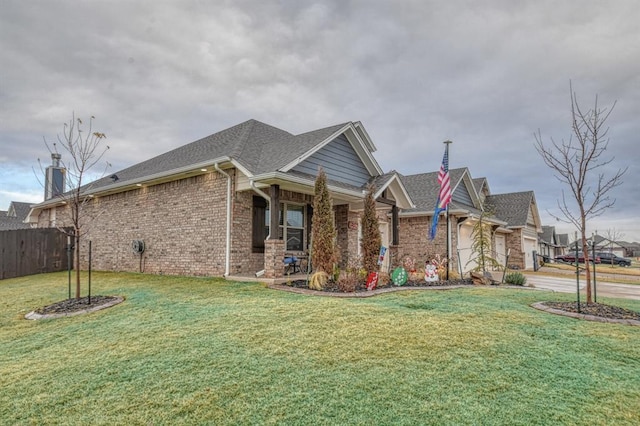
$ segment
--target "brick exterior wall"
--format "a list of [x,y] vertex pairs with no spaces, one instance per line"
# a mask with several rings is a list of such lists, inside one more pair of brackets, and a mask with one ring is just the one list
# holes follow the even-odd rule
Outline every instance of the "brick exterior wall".
[[[446,240],[446,222],[443,218],[439,221],[435,238],[432,242],[428,239],[429,231],[431,227],[431,217],[425,216],[420,216],[416,217],[399,217],[399,245],[395,247],[391,267],[392,268],[402,265],[403,259],[407,256],[412,257],[415,261],[416,268],[424,268],[425,262],[431,259],[438,253],[443,259],[447,253]],[[451,270],[458,270],[457,256],[455,254],[455,249],[457,246],[456,219],[451,216],[451,245],[452,249],[450,254]]]
[[[218,172],[206,174],[96,198],[87,208],[86,217],[97,216],[83,228],[87,233],[82,239],[81,267],[86,269],[88,260],[88,240],[92,241],[92,267],[96,270],[128,271],[175,275],[210,276],[222,276],[225,271],[227,178]],[[229,170],[232,180],[232,218],[230,260],[230,275],[252,274],[265,269],[265,276],[283,274],[284,246],[270,244],[264,253],[252,253],[253,191],[235,192],[235,170]],[[419,266],[436,253],[445,254],[446,225],[441,221],[435,243],[427,242],[430,217],[406,218],[399,219],[399,245],[388,248],[392,268],[400,264],[405,255],[413,256]],[[348,205],[339,205],[334,208],[338,234],[337,243],[340,256],[339,264],[343,269],[358,253],[358,221],[360,213],[348,210]],[[67,207],[58,207],[54,216],[49,209],[42,211],[38,219],[38,227],[50,227],[55,216],[55,226],[64,226],[69,224]],[[313,195],[280,190],[281,201],[313,205]],[[145,241],[145,252],[140,256],[132,251],[132,240]],[[379,212],[381,219],[388,220],[385,212]],[[455,234],[451,246],[456,247]]]
[[525,254],[522,250],[522,229],[518,228],[513,230],[514,232],[506,236],[505,241],[506,249],[510,251],[508,262],[508,267],[511,269],[525,269]]
[[253,203],[253,196],[256,195],[252,190],[233,194],[234,200],[234,204],[232,224],[232,244],[230,266],[230,274],[233,275],[252,273],[265,269],[265,257],[264,253],[252,253],[252,231]]
[[[216,172],[96,198],[86,208],[86,217],[95,217],[91,222],[86,224],[83,229],[87,234],[83,237],[81,245],[81,267],[86,268],[88,260],[88,240],[92,241],[92,269],[101,270],[128,271],[178,275],[220,275],[224,273],[226,230],[226,177]],[[141,256],[132,252],[132,240],[144,240],[146,250]],[[57,226],[67,225],[63,208],[57,208],[56,217]],[[39,217],[39,226],[49,226],[50,213],[44,210]]]
[[285,250],[285,242],[282,240],[265,240],[264,266],[265,273],[264,277],[268,279],[276,279],[284,277],[284,266],[283,262]]

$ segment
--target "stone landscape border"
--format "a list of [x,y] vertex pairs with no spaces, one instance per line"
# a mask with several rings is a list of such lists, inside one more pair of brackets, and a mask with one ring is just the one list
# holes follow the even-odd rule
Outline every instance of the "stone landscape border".
[[33,311],[25,315],[25,319],[35,320],[44,319],[52,319],[64,317],[68,317],[80,315],[89,313],[108,308],[123,302],[125,297],[118,296],[114,296],[115,299],[103,304],[99,305],[89,308],[73,312],[67,313],[40,314]]

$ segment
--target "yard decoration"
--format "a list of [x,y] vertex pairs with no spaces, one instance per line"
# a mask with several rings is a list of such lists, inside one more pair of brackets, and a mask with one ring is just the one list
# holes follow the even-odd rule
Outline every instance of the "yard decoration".
[[444,280],[448,279],[447,277],[447,273],[448,267],[447,269],[448,262],[447,258],[441,258],[440,254],[436,254],[434,258],[430,261],[435,266],[436,266],[438,277],[439,275],[440,280]]
[[378,265],[382,265],[384,261],[384,258],[388,247],[382,246],[380,248],[378,259]]
[[378,281],[378,272],[370,272],[367,278],[366,285],[367,290],[370,291],[374,290],[376,288]]
[[416,272],[415,263],[415,259],[414,259],[410,256],[406,256],[403,261],[403,265],[406,270],[410,272]]
[[394,285],[399,286],[405,285],[408,279],[408,275],[405,269],[401,267],[397,267],[393,272],[391,276],[392,281]]
[[437,268],[433,263],[426,262],[425,267],[425,281],[428,282],[435,282],[439,281],[439,278]]

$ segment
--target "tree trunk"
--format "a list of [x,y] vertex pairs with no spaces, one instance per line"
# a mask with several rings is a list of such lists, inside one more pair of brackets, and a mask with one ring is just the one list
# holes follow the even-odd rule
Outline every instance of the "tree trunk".
[[582,252],[584,259],[585,263],[586,277],[586,303],[592,303],[591,280],[591,271],[589,259],[590,259],[588,246],[586,241],[585,225],[582,228]]
[[76,299],[80,299],[81,295],[80,276],[80,238],[78,233],[76,231],[75,240],[75,259],[76,281]]

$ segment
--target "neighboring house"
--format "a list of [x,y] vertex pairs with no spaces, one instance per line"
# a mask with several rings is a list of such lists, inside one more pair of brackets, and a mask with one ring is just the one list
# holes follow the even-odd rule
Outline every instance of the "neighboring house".
[[12,201],[10,204],[8,211],[0,211],[0,230],[8,230],[27,229],[32,227],[31,225],[24,222],[30,210],[31,203],[18,202]]
[[557,240],[559,245],[558,249],[559,253],[558,255],[563,255],[567,253],[569,246],[569,234],[556,234]]
[[[592,248],[593,241],[595,241],[595,252],[603,252],[612,253],[618,256],[623,257],[628,256],[628,252],[627,247],[620,242],[613,241],[605,237],[596,234],[587,240],[590,251]],[[571,243],[570,250],[575,252],[576,246],[576,240],[575,242]],[[582,251],[581,243],[578,239],[578,250]]]
[[[395,171],[384,173],[372,154],[377,150],[361,122],[349,122],[297,135],[292,134],[255,120],[250,120],[97,180],[85,187],[83,194],[92,199],[87,207],[96,218],[84,228],[88,232],[83,241],[92,240],[94,269],[120,270],[183,275],[244,276],[257,274],[271,280],[283,277],[283,260],[285,255],[307,256],[312,247],[310,235],[315,181],[320,166],[325,170],[334,208],[340,266],[345,266],[360,253],[360,220],[366,188],[373,186],[383,245],[390,248],[382,269],[387,271],[399,264],[403,255],[410,255],[423,264],[432,254],[446,254],[446,221],[442,219],[436,240],[430,243],[427,238],[438,190],[437,172],[403,177]],[[531,235],[535,236],[539,221],[533,193],[524,196],[509,194],[496,198],[501,212],[488,220],[493,226],[495,247],[499,260],[503,261],[508,247],[512,249],[509,263],[525,269],[531,246],[525,240]],[[451,170],[453,201],[450,206],[452,238],[452,268],[470,270],[465,261],[470,255],[470,230],[481,211],[483,199],[492,200],[486,179],[473,180],[466,168]],[[41,227],[64,226],[68,220],[67,208],[59,196],[34,206],[27,220]],[[132,241],[144,241],[144,253],[133,252]],[[279,213],[271,214],[275,205]]]
[[552,260],[557,256],[565,255],[568,244],[568,234],[556,234],[555,226],[542,226],[542,232],[539,236],[539,254],[547,259]]
[[620,241],[619,244],[626,248],[625,249],[626,253],[624,257],[640,257],[640,243],[634,242]]
[[[369,184],[373,184],[385,244],[397,241],[397,228],[391,227],[399,211],[413,206],[397,173],[383,173],[372,153],[377,149],[360,122],[350,122],[298,135],[294,135],[255,120],[245,122],[135,165],[92,183],[83,192],[93,200],[87,207],[101,212],[94,221],[86,226],[88,233],[84,239],[93,241],[93,268],[105,270],[124,270],[187,275],[242,275],[264,273],[264,278],[277,278],[283,275],[282,259],[285,253],[305,256],[311,245],[310,236],[314,186],[319,166],[325,170],[334,206],[340,256],[343,264],[358,251],[359,216],[363,208],[364,192]],[[58,196],[33,207],[29,217],[30,221],[44,227],[64,224],[66,207]],[[146,250],[141,254],[134,253],[131,247],[134,240],[144,240]],[[280,214],[272,214],[274,206]]]
[[[533,267],[533,252],[537,246],[537,234],[541,226],[536,201],[532,191],[516,193],[492,195],[486,178],[472,179],[468,168],[450,169],[450,176],[452,191],[452,201],[449,207],[450,250],[452,269],[462,273],[468,272],[476,266],[472,260],[474,256],[471,247],[473,242],[472,233],[474,225],[480,217],[484,208],[488,214],[482,219],[491,227],[492,233],[493,257],[504,266],[509,252],[509,267],[522,269]],[[426,239],[430,228],[439,190],[437,179],[438,172],[404,176],[401,177],[416,207],[400,211],[400,244],[397,255],[402,259],[406,256],[414,257],[420,265],[437,255],[444,257],[447,251],[447,222],[445,217],[440,218],[435,240],[427,243]]]

